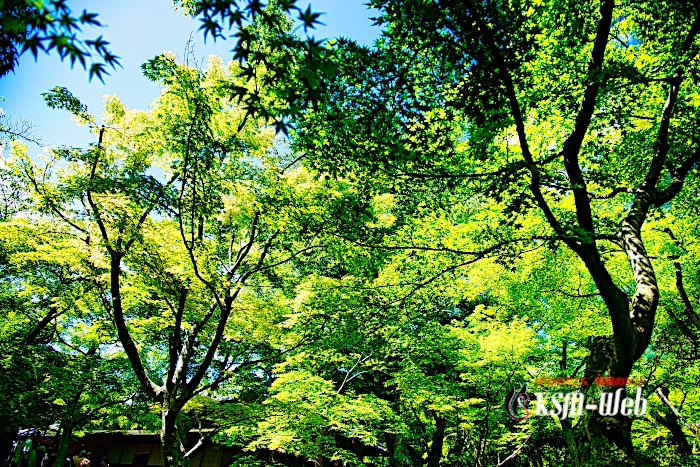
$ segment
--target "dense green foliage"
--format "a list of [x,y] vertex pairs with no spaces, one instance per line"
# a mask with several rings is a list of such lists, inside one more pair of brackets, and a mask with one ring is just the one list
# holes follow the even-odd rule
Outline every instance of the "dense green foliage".
[[[0,214],[0,392],[1,431],[60,423],[62,450],[72,435],[93,428],[143,428],[160,432],[166,467],[184,465],[200,446],[183,442],[188,429],[206,427],[212,440],[241,449],[231,465],[470,466],[697,465],[700,448],[700,268],[699,226],[700,6],[696,2],[468,1],[374,0],[383,34],[371,49],[343,39],[322,43],[290,34],[290,15],[311,28],[319,16],[289,0],[265,6],[256,1],[176,2],[203,21],[204,35],[219,37],[227,27],[238,27],[234,62],[214,58],[201,70],[164,53],[143,64],[144,77],[161,84],[163,91],[149,110],[127,109],[117,96],[106,96],[103,115],[95,116],[68,89],[57,87],[44,94],[47,106],[69,111],[95,138],[88,148],[57,147],[33,156],[17,135],[7,133],[0,178],[3,205]],[[580,391],[590,399],[619,388],[634,396],[639,385],[648,410],[641,416],[606,416],[590,410],[577,417],[529,416],[513,408],[518,392]],[[563,377],[576,382],[609,376],[634,379],[636,384],[552,385],[545,381]]]

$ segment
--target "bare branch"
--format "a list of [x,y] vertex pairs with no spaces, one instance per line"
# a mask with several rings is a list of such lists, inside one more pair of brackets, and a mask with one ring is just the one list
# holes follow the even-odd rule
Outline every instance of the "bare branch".
[[344,379],[337,391],[337,394],[340,394],[344,388],[346,384],[357,376],[363,372],[358,373],[354,376],[350,377],[350,376],[357,366],[365,361],[371,357],[372,353],[371,353],[364,357],[360,356],[355,364],[347,371]]
[[532,436],[532,432],[519,447],[510,455],[502,461],[497,464],[497,467],[499,467],[503,465],[507,462],[516,457],[518,454],[530,439]]

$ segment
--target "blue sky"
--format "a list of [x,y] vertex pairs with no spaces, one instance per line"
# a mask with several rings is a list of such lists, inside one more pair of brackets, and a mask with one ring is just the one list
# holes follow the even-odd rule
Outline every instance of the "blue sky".
[[[204,42],[198,20],[184,17],[181,11],[174,10],[170,0],[69,0],[68,4],[74,12],[79,14],[83,9],[98,13],[104,28],[85,29],[83,38],[91,39],[101,34],[109,42],[111,51],[119,56],[123,68],[111,70],[103,85],[97,78],[88,83],[88,74],[80,67],[70,68],[69,62],[61,62],[55,53],[50,55],[40,54],[37,62],[30,53],[24,54],[15,72],[0,79],[0,95],[6,98],[0,105],[5,113],[23,117],[37,125],[37,135],[49,146],[65,145],[83,147],[92,141],[87,129],[77,127],[66,111],[47,109],[40,94],[57,85],[66,87],[83,102],[91,113],[101,114],[103,94],[117,94],[128,107],[147,108],[153,99],[160,94],[159,86],[142,77],[140,64],[158,54],[168,50],[182,56],[188,39],[193,34],[196,57],[205,59],[211,53],[230,59],[231,41]],[[380,32],[369,18],[375,14],[364,5],[367,0],[311,0],[312,11],[326,13],[319,19],[326,24],[310,34],[320,38],[343,36],[352,38],[363,44],[371,45]],[[300,1],[299,5],[306,8],[308,1]],[[33,153],[40,149],[30,148]]]

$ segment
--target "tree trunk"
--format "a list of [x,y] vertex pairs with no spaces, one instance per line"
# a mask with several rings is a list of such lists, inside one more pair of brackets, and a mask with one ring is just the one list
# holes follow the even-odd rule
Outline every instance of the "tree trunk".
[[[585,429],[589,443],[582,454],[584,458],[583,463],[612,463],[618,465],[626,465],[625,463],[634,463],[634,451],[632,443],[631,432],[632,418],[618,414],[614,416],[602,416],[597,412],[592,412],[586,420]],[[631,369],[631,364],[626,371],[614,369],[620,368],[617,349],[617,339],[613,337],[595,337],[589,347],[590,352],[586,362],[585,379],[588,384],[592,384],[597,376],[604,376],[612,371],[612,376],[628,377]],[[612,387],[608,391],[616,391],[618,387]],[[622,398],[627,395],[623,392]],[[621,375],[618,371],[622,371]]]
[[432,442],[430,450],[428,454],[427,463],[426,462],[427,467],[438,467],[441,459],[444,440],[444,436],[446,427],[446,419],[433,414],[436,424],[436,429],[432,436]]
[[679,455],[688,456],[692,455],[692,448],[689,443],[684,432],[680,421],[675,409],[668,400],[670,392],[665,386],[658,389],[663,397],[658,397],[664,405],[660,415],[656,417],[657,421],[671,432],[673,443],[677,446]]
[[185,450],[186,436],[178,420],[182,404],[170,395],[165,395],[162,405],[161,447],[162,451],[163,467],[185,467],[189,464],[188,460],[185,456]]
[[61,433],[57,450],[57,456],[54,467],[64,467],[66,458],[70,456],[69,447],[72,437],[74,426],[74,421],[70,418],[66,417],[61,423],[60,428]]
[[571,419],[567,418],[560,421],[566,444],[566,450],[568,461],[568,465],[574,467],[579,467],[579,455],[574,436],[573,429]]
[[14,433],[6,425],[5,421],[3,419],[3,423],[0,423],[0,462],[4,462],[9,456],[11,451],[12,441],[14,437]]
[[692,449],[675,414],[669,413],[665,413],[656,417],[657,421],[671,432],[671,439],[678,449],[678,453],[682,456],[688,456],[692,454]]
[[[586,380],[590,385],[596,377],[608,375],[625,380],[630,374],[634,364],[647,348],[650,342],[659,300],[659,291],[654,271],[642,238],[641,230],[651,203],[649,193],[643,192],[638,194],[628,216],[623,220],[619,237],[626,253],[635,282],[635,291],[631,298],[615,284],[609,272],[603,263],[595,245],[582,245],[577,252],[592,276],[604,301],[610,317],[613,331],[613,337],[598,337],[592,342],[585,372]],[[591,449],[590,454],[602,455],[601,462],[610,457],[622,457],[614,462],[634,462],[634,451],[631,436],[632,418],[623,415],[603,416],[594,411],[586,420],[586,429]],[[607,389],[613,392],[621,388],[625,397],[625,384]]]

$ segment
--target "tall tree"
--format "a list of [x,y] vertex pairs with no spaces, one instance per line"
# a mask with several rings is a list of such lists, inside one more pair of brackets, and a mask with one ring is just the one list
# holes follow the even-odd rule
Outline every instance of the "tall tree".
[[[700,146],[695,135],[697,127],[698,32],[700,28],[700,7],[693,3],[669,1],[615,4],[613,0],[582,2],[475,2],[460,0],[434,2],[378,0],[370,3],[380,11],[376,22],[386,26],[377,50],[370,50],[339,41],[335,60],[340,76],[327,84],[328,93],[317,111],[308,112],[297,134],[299,146],[317,166],[337,174],[361,171],[404,183],[419,182],[424,189],[451,190],[462,186],[475,197],[488,196],[501,226],[494,225],[478,251],[464,253],[473,258],[514,243],[502,240],[504,228],[526,241],[541,239],[560,242],[581,260],[607,310],[610,326],[608,333],[596,340],[587,363],[586,376],[609,374],[625,378],[650,344],[660,293],[654,268],[645,244],[644,226],[650,214],[667,209],[689,178],[695,178]],[[587,422],[590,441],[612,441],[628,460],[633,458],[630,417],[590,417]],[[623,275],[612,274],[607,251],[624,250],[628,263]],[[522,228],[524,218],[538,219],[540,227],[533,232]]]
[[193,451],[186,451],[182,409],[193,396],[211,391],[238,372],[252,372],[257,361],[273,358],[297,346],[304,336],[286,338],[284,297],[277,292],[284,282],[274,272],[302,253],[320,247],[320,232],[313,199],[303,198],[304,181],[280,172],[283,165],[273,146],[274,133],[231,102],[228,93],[238,66],[214,59],[206,70],[190,67],[165,54],[144,64],[145,75],[164,84],[165,90],[149,112],[126,109],[116,97],[108,97],[101,123],[65,88],[56,88],[45,96],[50,106],[69,110],[94,133],[98,142],[88,149],[64,148],[53,150],[53,156],[66,162],[65,169],[50,164],[41,169],[27,156],[14,162],[46,215],[65,225],[75,237],[105,309],[111,318],[121,345],[143,389],[160,408],[162,449],[166,465],[182,465]]

